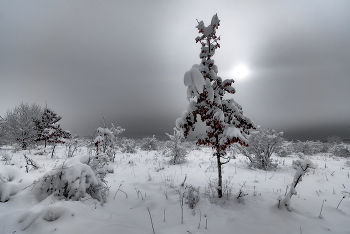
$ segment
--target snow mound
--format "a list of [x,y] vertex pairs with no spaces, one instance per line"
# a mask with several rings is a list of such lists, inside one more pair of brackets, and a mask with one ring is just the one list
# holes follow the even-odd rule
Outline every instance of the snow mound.
[[44,199],[50,195],[55,194],[60,197],[63,197],[70,200],[78,200],[83,197],[85,197],[86,193],[90,194],[94,198],[102,202],[104,201],[103,195],[101,193],[101,180],[97,177],[92,169],[88,164],[90,160],[89,156],[85,155],[86,156],[78,156],[68,159],[62,163],[58,165],[35,182],[35,186],[38,187],[40,184],[40,194],[41,198],[40,200]]
[[[23,231],[27,229],[32,225],[36,225],[40,222],[45,221],[50,222],[58,220],[62,215],[67,214],[73,216],[74,214],[70,209],[64,206],[62,202],[51,204],[50,203],[52,198],[48,197],[46,200],[34,206],[27,211],[20,217],[18,221],[21,225],[21,230]],[[44,203],[49,203],[48,206]]]
[[18,193],[21,189],[25,187],[27,183],[23,183],[23,179],[21,178],[28,177],[26,173],[25,173],[15,166],[5,165],[0,165],[0,202],[7,202],[10,198],[10,196],[12,196]]

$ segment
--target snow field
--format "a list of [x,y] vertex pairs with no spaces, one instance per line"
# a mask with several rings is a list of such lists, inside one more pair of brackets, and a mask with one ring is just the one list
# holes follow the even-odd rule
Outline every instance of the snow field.
[[[57,158],[51,160],[50,156],[29,154],[28,151],[13,153],[13,166],[0,165],[0,172],[3,178],[11,174],[11,181],[6,183],[0,181],[0,188],[9,185],[17,187],[10,195],[7,202],[0,203],[0,233],[80,233],[153,233],[151,222],[147,208],[151,214],[155,233],[228,233],[300,233],[300,229],[305,233],[350,233],[350,185],[348,175],[350,168],[344,166],[345,158],[333,158],[329,155],[321,154],[309,157],[319,168],[308,171],[296,188],[298,194],[291,197],[291,213],[283,207],[279,209],[277,199],[280,194],[283,198],[287,187],[291,184],[296,170],[292,167],[292,160],[300,159],[295,156],[285,158],[273,157],[280,165],[276,171],[253,170],[248,168],[245,157],[240,155],[223,166],[223,185],[230,177],[232,191],[229,198],[212,198],[212,204],[209,198],[203,195],[209,180],[217,179],[217,173],[211,149],[205,148],[190,153],[185,164],[169,165],[167,158],[154,151],[149,152],[139,151],[135,154],[117,154],[115,163],[111,163],[114,169],[114,174],[107,174],[106,180],[110,189],[106,204],[101,204],[87,195],[79,201],[70,201],[60,200],[52,194],[41,202],[32,186],[21,190],[65,160],[63,147],[57,149]],[[200,200],[193,210],[184,203],[183,210],[183,225],[181,220],[180,192],[184,190],[180,185],[187,174],[186,185],[200,186]],[[23,152],[40,165],[41,169],[25,173]],[[241,188],[248,194],[244,198],[244,204],[238,201],[237,197]],[[322,219],[318,218],[323,200]],[[338,209],[336,208],[344,194],[345,196]],[[87,153],[83,149],[79,152],[82,156]]]

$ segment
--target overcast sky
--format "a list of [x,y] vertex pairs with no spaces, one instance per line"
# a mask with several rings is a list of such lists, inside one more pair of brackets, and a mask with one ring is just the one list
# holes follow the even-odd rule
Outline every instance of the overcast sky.
[[[215,12],[221,21],[216,35],[221,35],[221,46],[213,58],[223,79],[234,79],[235,95],[227,95],[242,105],[244,113],[260,126],[286,132],[284,137],[298,139],[325,139],[331,134],[350,139],[350,1],[325,0],[287,1],[151,1],[35,1],[28,1],[0,1],[0,115],[4,116],[7,110],[16,106],[21,102],[36,103],[42,106],[46,103],[62,117],[61,123],[64,129],[83,135],[92,135],[104,117],[107,123],[113,123],[126,129],[124,136],[165,135],[165,131],[172,134],[175,121],[187,107],[186,90],[183,81],[183,74],[195,64],[199,62],[200,44],[195,43],[197,19],[208,25]],[[235,79],[232,72],[235,66],[242,63],[247,65],[251,73],[244,79]]]

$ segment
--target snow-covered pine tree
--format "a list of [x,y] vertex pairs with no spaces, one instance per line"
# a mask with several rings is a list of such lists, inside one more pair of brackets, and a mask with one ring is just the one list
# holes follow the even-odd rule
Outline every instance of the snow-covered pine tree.
[[50,136],[50,129],[53,129],[53,127],[56,123],[60,121],[62,117],[57,115],[56,113],[47,107],[45,107],[42,115],[40,119],[36,119],[34,120],[35,124],[35,129],[37,132],[37,137],[36,141],[44,141],[45,143],[45,149],[48,140]]
[[190,130],[194,130],[197,119],[197,115],[200,115],[201,119],[208,127],[204,136],[198,139],[197,144],[211,146],[214,150],[213,156],[217,158],[218,176],[218,183],[217,190],[219,199],[222,197],[222,176],[221,171],[222,165],[228,163],[231,158],[225,157],[227,148],[235,142],[248,147],[248,142],[247,137],[255,126],[251,119],[245,116],[240,105],[232,99],[224,99],[225,92],[235,94],[235,89],[231,86],[234,81],[233,79],[227,79],[223,81],[217,74],[219,70],[212,59],[216,49],[220,47],[218,41],[221,38],[216,36],[216,30],[220,24],[217,14],[212,17],[210,26],[205,27],[203,21],[198,22],[197,28],[202,35],[195,38],[196,42],[200,42],[202,46],[200,54],[201,63],[193,65],[191,69],[184,74],[184,84],[188,87],[187,92],[187,97],[190,102],[188,105],[187,110],[182,113],[182,117],[176,120],[176,127],[182,129],[184,136],[187,137]]
[[166,133],[169,137],[171,141],[171,148],[168,154],[171,158],[170,162],[174,164],[174,165],[185,161],[185,157],[187,156],[188,152],[185,147],[184,148],[181,144],[181,140],[183,139],[183,136],[180,130],[176,128],[174,128],[174,134],[172,135]]
[[44,133],[47,137],[47,142],[53,145],[53,147],[51,156],[53,159],[55,148],[58,144],[63,144],[67,141],[66,140],[71,138],[71,133],[67,131],[62,130],[62,129],[59,122],[57,122],[52,124],[49,126],[50,127],[45,129]]

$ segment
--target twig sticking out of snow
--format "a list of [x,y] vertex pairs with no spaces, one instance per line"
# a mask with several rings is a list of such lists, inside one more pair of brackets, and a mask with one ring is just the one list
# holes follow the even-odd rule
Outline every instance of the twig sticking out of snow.
[[345,195],[344,195],[338,205],[337,208],[337,210],[339,206],[342,201],[345,197]]
[[187,178],[187,174],[185,174],[185,176],[184,180],[181,184],[181,187],[184,187],[185,182]]
[[150,211],[148,207],[147,206],[148,213],[149,211],[149,216],[151,221],[153,232],[155,234],[155,232],[152,219]]
[[280,195],[277,200],[279,201],[278,206],[279,209],[280,207],[280,203],[282,199],[281,195]]
[[322,211],[324,203],[325,200],[324,199],[321,207],[320,213],[318,218],[323,219],[323,217],[321,213],[322,213]]
[[200,214],[200,218],[199,222],[198,229],[200,229],[201,219],[201,210],[199,210]]
[[116,195],[118,192],[119,191],[123,192],[126,196],[127,199],[128,197],[129,196],[125,193],[127,192],[125,192],[119,188],[123,185],[121,183],[120,186],[119,186],[117,191],[116,192],[114,196],[114,200],[115,199]]
[[143,196],[140,190],[137,190],[135,184],[134,187],[138,197],[139,199],[139,193],[141,195],[142,199],[143,200],[144,200]]
[[39,167],[35,161],[24,154],[23,154],[26,161],[26,167],[25,165],[27,174],[29,171],[29,166],[31,166],[35,169],[33,170],[39,169]]
[[205,229],[207,229],[207,215],[205,213],[204,217],[206,218],[206,224]]

